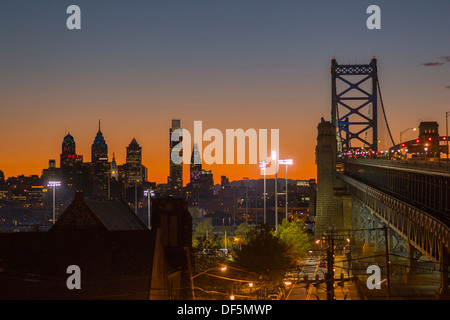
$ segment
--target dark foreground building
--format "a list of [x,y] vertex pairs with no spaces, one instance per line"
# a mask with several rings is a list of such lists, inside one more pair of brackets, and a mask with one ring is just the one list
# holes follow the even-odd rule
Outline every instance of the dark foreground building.
[[[147,228],[123,200],[107,201],[98,201],[85,199],[82,192],[78,192],[74,200],[48,232],[0,233],[0,299],[159,299],[192,299],[191,262],[191,250],[192,224],[186,200],[169,198],[154,200],[154,209],[152,213],[152,231]],[[80,271],[80,289],[70,289],[67,284],[72,276],[73,271],[68,272],[68,268],[73,265],[78,266]]]

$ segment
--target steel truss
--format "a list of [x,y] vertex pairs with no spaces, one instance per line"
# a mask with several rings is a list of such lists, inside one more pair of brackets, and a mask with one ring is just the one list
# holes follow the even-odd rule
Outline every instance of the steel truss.
[[[377,74],[378,70],[377,65],[377,61],[374,57],[368,65],[339,65],[334,57],[331,62],[332,86],[332,109],[331,113],[332,123],[336,126],[338,141],[338,151],[343,152],[351,149],[351,141],[356,140],[362,143],[362,147],[377,151],[378,149],[377,122],[377,89],[378,79]],[[338,80],[348,85],[348,88],[338,92],[337,84]],[[370,85],[370,93],[361,86],[367,83]],[[362,110],[370,105],[370,113],[363,113]],[[355,81],[351,76],[364,76]],[[367,133],[371,133],[371,140],[367,141]],[[358,106],[350,106],[351,103],[358,102]],[[357,92],[357,97],[352,94]],[[362,137],[364,133],[366,136]]]

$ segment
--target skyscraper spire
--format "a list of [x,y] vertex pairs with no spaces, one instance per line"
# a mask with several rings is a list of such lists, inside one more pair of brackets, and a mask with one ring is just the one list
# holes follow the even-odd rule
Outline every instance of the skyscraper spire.
[[100,118],[99,119],[99,132],[101,132],[100,127],[101,127]]

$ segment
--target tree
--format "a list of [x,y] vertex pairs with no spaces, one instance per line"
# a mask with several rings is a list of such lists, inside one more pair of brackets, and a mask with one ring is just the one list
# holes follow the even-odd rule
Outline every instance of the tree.
[[241,244],[246,243],[248,240],[248,235],[249,231],[253,228],[251,226],[244,222],[245,223],[242,223],[236,228],[235,233],[235,240],[236,238],[240,239],[237,241]]
[[197,224],[194,230],[192,235],[193,243],[193,247],[196,247],[198,244],[199,238],[203,238],[203,237],[207,238],[212,237],[212,232],[213,228],[211,223],[206,221],[202,221]]
[[218,266],[227,260],[219,254],[219,239],[217,235],[214,235],[206,238],[206,236],[198,237],[196,242],[196,246],[193,246],[193,253],[195,258],[194,263],[195,274],[202,272],[208,269],[213,267]]
[[307,253],[310,248],[311,240],[309,236],[304,229],[302,222],[294,221],[289,222],[285,220],[283,220],[282,224],[278,226],[278,232],[277,236],[285,243],[294,247],[298,257],[304,257]]
[[248,238],[247,243],[242,244],[241,249],[235,250],[234,255],[234,260],[239,267],[250,272],[256,273],[263,277],[276,283],[282,280],[287,269],[296,266],[296,254],[293,246],[283,241],[272,233],[269,225],[264,224],[250,230],[247,234]]

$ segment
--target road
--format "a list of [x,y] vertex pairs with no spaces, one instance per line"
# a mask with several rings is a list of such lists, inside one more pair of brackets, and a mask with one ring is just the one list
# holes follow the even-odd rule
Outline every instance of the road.
[[[294,285],[292,289],[288,293],[285,300],[327,300],[326,285],[323,283],[317,286],[318,287],[311,285],[307,288],[304,283],[299,283]],[[317,274],[322,281],[327,270],[325,266],[319,266],[319,261],[322,259],[318,256],[310,256],[300,261],[300,265],[303,266],[299,274],[299,279],[302,280],[307,275],[309,280],[315,280]],[[352,297],[348,294],[351,287],[351,282],[345,284],[343,288],[336,286],[335,289],[335,294],[336,300],[348,300]],[[336,257],[336,265],[339,265],[339,257]]]

